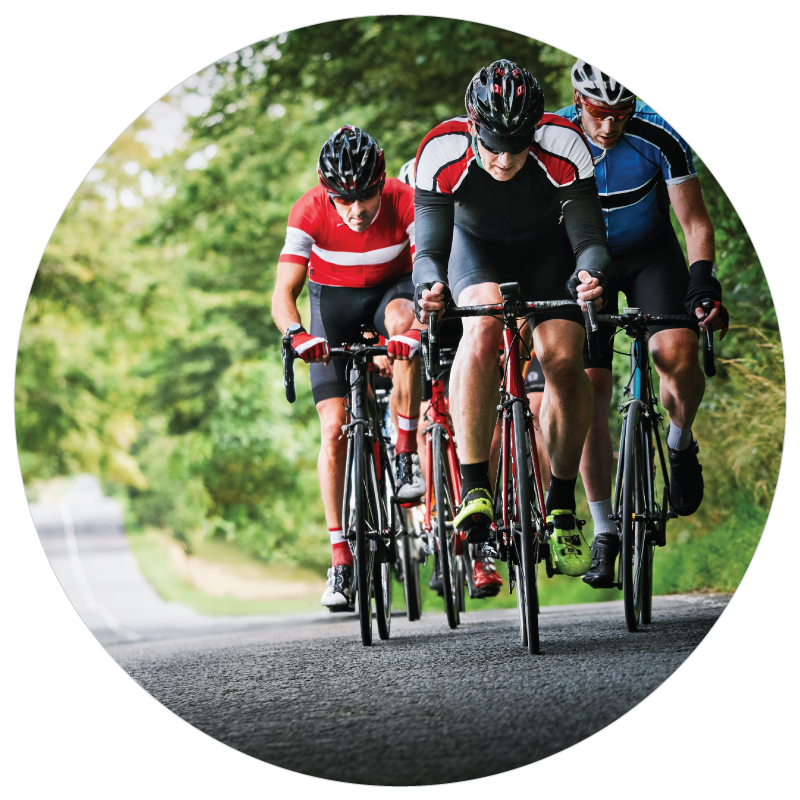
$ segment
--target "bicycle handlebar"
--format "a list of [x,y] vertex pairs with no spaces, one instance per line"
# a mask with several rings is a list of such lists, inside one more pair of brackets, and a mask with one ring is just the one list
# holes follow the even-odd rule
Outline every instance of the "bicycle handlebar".
[[[619,327],[625,327],[638,319],[647,324],[663,322],[678,322],[697,321],[696,317],[686,314],[662,314],[650,315],[639,312],[635,314],[612,315],[604,314],[597,315],[598,322],[614,324]],[[717,374],[714,360],[713,331],[707,327],[703,337],[703,368],[706,375],[711,378]],[[702,303],[707,316],[713,306],[709,303]]]
[[[297,357],[291,345],[291,335],[287,335],[282,338],[282,352],[283,376],[286,398],[289,403],[294,403],[296,399],[293,368],[294,361]],[[387,355],[387,346],[356,345],[337,348],[330,348],[330,355],[335,358],[351,358],[356,355],[370,356]]]

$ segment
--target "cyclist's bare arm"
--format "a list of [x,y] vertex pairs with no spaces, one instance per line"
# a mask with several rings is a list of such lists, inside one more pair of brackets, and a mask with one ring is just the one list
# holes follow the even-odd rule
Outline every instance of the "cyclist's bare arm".
[[[673,186],[668,186],[670,200],[685,237],[689,264],[699,261],[715,261],[715,249],[714,228],[703,199],[699,177]],[[700,326],[704,331],[707,324],[713,331],[723,327],[719,312],[715,307]],[[702,320],[705,315],[701,308],[696,308],[695,315]]]
[[[272,306],[271,311],[274,322],[283,334],[291,324],[302,323],[296,302],[305,284],[306,278],[306,266],[287,262],[279,262],[277,269],[277,277],[272,299]],[[321,361],[326,364],[330,362],[330,355],[312,360]]]

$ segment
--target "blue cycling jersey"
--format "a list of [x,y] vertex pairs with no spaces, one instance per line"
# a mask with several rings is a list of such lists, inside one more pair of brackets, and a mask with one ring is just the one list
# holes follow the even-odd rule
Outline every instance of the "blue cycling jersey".
[[[620,142],[610,150],[602,150],[587,138],[594,161],[595,175],[604,216],[609,246],[612,254],[627,253],[645,244],[660,234],[670,225],[669,210],[670,204],[666,188],[697,177],[691,150],[686,142],[661,116],[641,101],[637,101],[634,114],[626,125]],[[573,105],[554,112],[580,126],[580,114]]]

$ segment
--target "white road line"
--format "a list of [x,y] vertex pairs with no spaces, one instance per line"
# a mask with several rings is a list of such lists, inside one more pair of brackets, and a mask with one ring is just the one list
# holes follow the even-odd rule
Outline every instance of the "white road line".
[[140,634],[129,630],[120,625],[108,609],[98,603],[90,587],[83,570],[74,529],[74,522],[69,506],[65,503],[60,503],[59,507],[70,563],[85,603],[92,610],[99,614],[110,629],[118,635],[130,641],[136,641],[143,638]]

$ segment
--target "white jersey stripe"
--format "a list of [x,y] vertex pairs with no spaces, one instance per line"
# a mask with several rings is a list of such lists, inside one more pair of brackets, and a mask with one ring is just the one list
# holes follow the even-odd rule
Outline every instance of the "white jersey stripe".
[[309,258],[311,254],[314,243],[314,238],[299,228],[287,227],[286,237],[284,246],[280,255],[286,255],[299,256],[305,258]]
[[342,266],[360,266],[382,264],[392,262],[410,244],[408,239],[401,243],[384,248],[363,252],[354,252],[325,250],[314,244],[311,249],[318,257],[330,264]]

